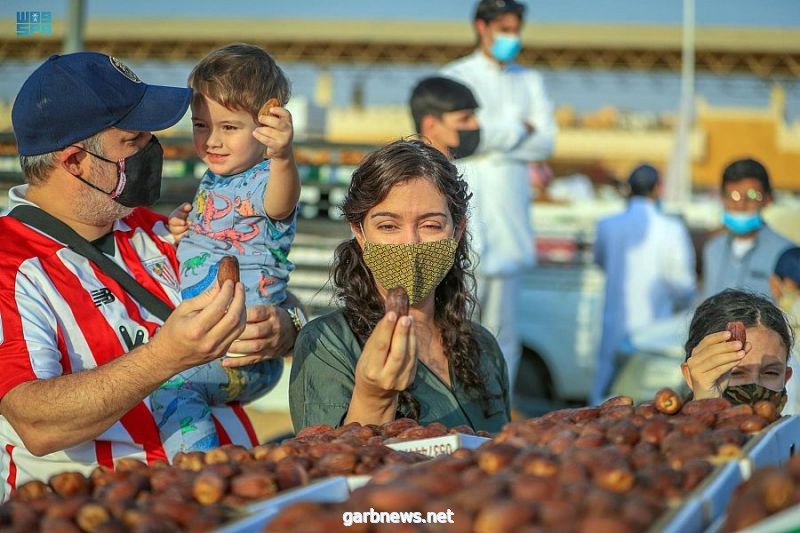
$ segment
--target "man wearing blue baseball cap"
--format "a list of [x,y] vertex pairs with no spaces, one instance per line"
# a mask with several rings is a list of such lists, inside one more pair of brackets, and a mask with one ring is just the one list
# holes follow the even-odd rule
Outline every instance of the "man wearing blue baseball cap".
[[[253,355],[224,363],[248,364],[288,352],[296,332],[286,311],[261,306],[245,309],[242,285],[229,281],[193,299],[181,302],[175,249],[163,217],[146,208],[159,198],[163,153],[158,140],[150,132],[168,128],[185,115],[192,94],[189,89],[146,85],[118,59],[94,52],[49,57],[23,84],[13,106],[12,121],[26,183],[9,192],[10,213],[0,218],[0,230],[6,243],[0,261],[0,439],[4,453],[0,466],[6,496],[21,483],[74,469],[88,474],[97,464],[110,467],[123,456],[147,461],[166,460],[157,422],[150,412],[149,394],[173,375],[215,359],[229,350]],[[221,442],[256,445],[253,429],[240,405],[213,408]]]
[[620,347],[629,342],[629,336],[635,331],[689,307],[696,291],[695,254],[688,230],[682,220],[662,213],[657,203],[661,188],[659,173],[653,166],[645,164],[636,167],[628,177],[629,199],[626,211],[603,219],[598,222],[594,247],[594,260],[606,275],[602,336],[596,362],[595,376],[589,403],[596,405],[604,400],[616,372],[615,357]]

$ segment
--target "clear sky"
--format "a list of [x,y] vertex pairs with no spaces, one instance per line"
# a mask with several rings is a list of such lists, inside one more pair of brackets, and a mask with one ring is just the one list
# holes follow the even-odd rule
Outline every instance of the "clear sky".
[[[425,20],[470,20],[476,0],[235,0],[224,2],[217,0],[88,0],[88,16],[93,17],[147,17],[186,18],[191,17],[212,18],[217,16],[231,18],[400,19]],[[642,24],[680,24],[682,0],[527,0],[529,19],[540,22]],[[696,17],[698,25],[729,26],[800,27],[800,0],[696,0]],[[0,17],[13,17],[16,11],[52,11],[54,18],[62,17],[67,10],[68,0],[1,0],[0,5]]]

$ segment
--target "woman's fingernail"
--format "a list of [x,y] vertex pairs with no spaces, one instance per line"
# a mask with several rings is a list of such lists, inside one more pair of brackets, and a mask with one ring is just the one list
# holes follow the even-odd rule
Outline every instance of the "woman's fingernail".
[[407,316],[403,316],[405,317],[402,317],[400,322],[402,326],[406,327],[410,326],[411,322],[411,319]]
[[386,318],[391,322],[393,322],[397,319],[397,315],[394,311],[390,311],[390,312],[386,314]]

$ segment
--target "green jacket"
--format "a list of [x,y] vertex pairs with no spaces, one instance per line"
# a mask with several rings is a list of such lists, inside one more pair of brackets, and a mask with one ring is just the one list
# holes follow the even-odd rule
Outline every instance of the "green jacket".
[[[301,330],[296,341],[289,388],[289,397],[292,420],[296,431],[309,426],[324,423],[335,427],[340,425],[346,415],[354,386],[356,364],[363,348],[347,323],[342,309],[313,320]],[[450,373],[453,389],[448,388],[421,360],[418,365],[414,382],[408,390],[420,405],[419,423],[440,422],[449,427],[465,424],[492,433],[499,432],[510,417],[508,374],[504,358],[494,337],[480,325],[473,324],[481,352],[481,372],[490,397],[488,409],[485,413],[481,401],[471,396],[455,378],[450,364]]]

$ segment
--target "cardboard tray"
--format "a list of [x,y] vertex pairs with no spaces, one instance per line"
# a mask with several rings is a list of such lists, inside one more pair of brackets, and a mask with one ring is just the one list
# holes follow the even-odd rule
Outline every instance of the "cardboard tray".
[[447,455],[460,448],[475,449],[491,439],[474,435],[469,435],[457,433],[438,437],[386,444],[386,446],[395,450],[413,452],[419,453],[432,458],[442,455]]

